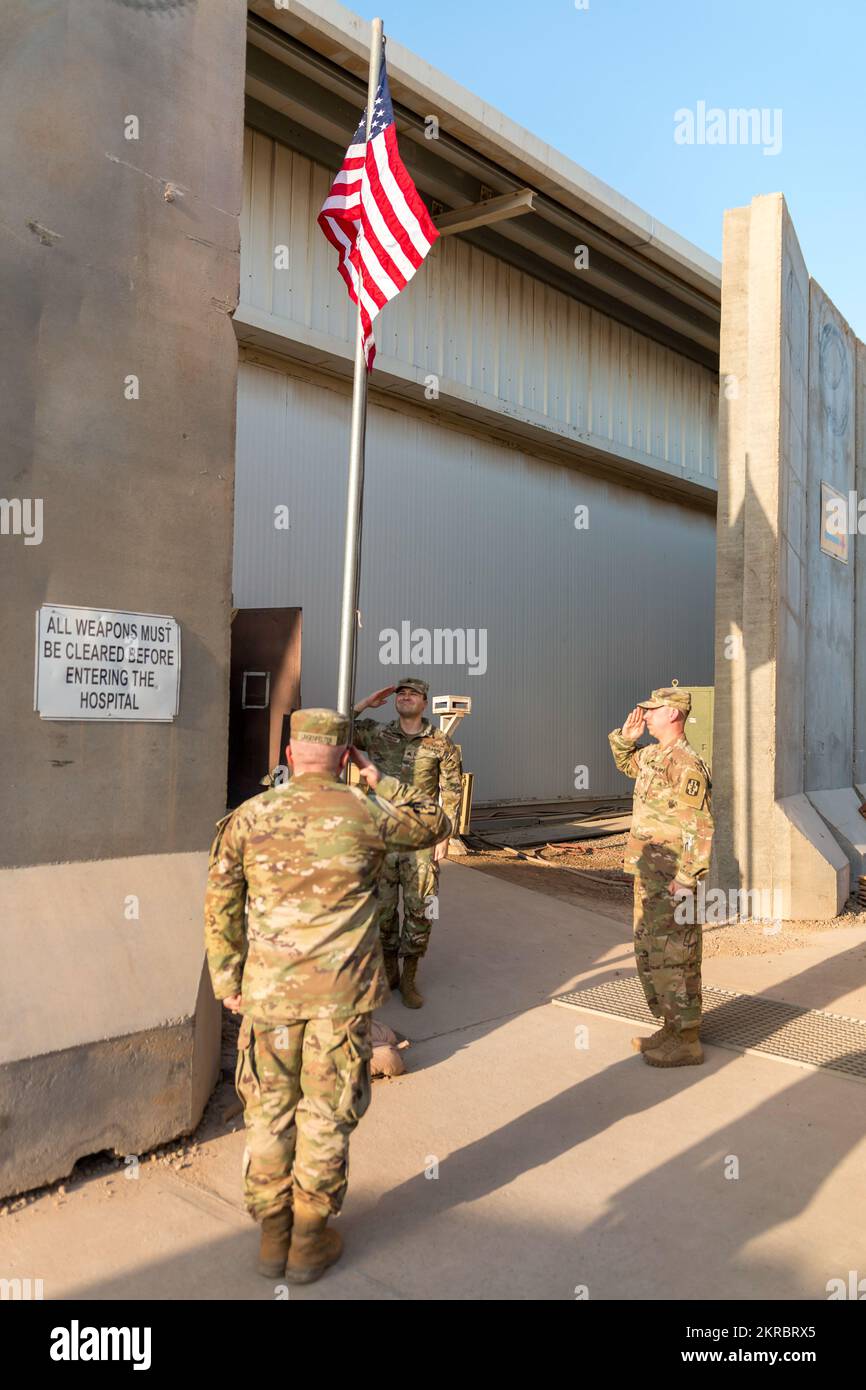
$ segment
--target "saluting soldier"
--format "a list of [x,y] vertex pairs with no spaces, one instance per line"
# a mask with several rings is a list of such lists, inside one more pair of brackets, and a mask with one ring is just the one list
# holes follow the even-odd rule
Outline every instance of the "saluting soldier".
[[[442,809],[454,826],[457,822],[461,796],[462,775],[459,752],[448,736],[437,729],[424,716],[429,690],[428,682],[410,676],[357,702],[354,714],[381,706],[394,693],[397,719],[384,725],[373,719],[355,719],[353,736],[356,746],[366,751],[381,770],[435,798],[441,795]],[[438,900],[439,866],[448,854],[448,836],[431,849],[387,855],[379,885],[379,924],[388,983],[399,990],[405,1006],[419,1009],[424,1002],[416,983],[417,965],[428,949],[432,919]],[[397,900],[402,886],[403,918],[401,931]]]
[[[651,698],[638,704],[621,727],[608,736],[616,767],[636,781],[631,830],[625,854],[625,871],[634,875],[634,946],[639,977],[651,1012],[664,1023],[650,1038],[633,1038],[633,1045],[651,1066],[699,1065],[704,1059],[700,1043],[702,926],[697,919],[694,898],[696,883],[709,869],[713,831],[710,772],[685,737],[685,722],[691,707],[690,693],[675,686],[653,690]],[[638,750],[634,745],[646,729],[656,742]]]
[[[327,708],[294,711],[287,757],[294,774],[291,780],[245,802],[221,822],[211,853],[205,909],[205,941],[214,995],[233,1011],[242,1013],[236,1082],[245,1110],[244,1196],[248,1211],[262,1224],[259,1271],[302,1284],[318,1278],[341,1254],[341,1236],[327,1227],[328,1217],[339,1213],[347,1188],[349,1136],[369,1105],[372,1013],[388,997],[376,916],[376,885],[385,855],[424,849],[450,834],[450,822],[433,797],[378,771],[364,754],[347,747],[349,718]],[[360,769],[363,786],[346,786],[338,777],[350,756]]]

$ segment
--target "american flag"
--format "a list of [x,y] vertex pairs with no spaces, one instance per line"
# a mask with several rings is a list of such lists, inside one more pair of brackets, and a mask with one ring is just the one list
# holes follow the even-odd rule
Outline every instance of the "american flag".
[[317,220],[327,238],[339,252],[338,268],[352,301],[357,304],[359,292],[365,362],[368,371],[372,368],[376,350],[372,324],[382,307],[408,284],[439,235],[400,157],[397,142],[395,122],[386,69],[383,46],[380,76],[372,117],[369,142],[365,143],[366,109]]

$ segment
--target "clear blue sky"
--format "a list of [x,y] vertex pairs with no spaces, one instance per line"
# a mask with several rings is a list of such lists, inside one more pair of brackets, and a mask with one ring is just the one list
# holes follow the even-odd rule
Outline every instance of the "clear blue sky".
[[[589,10],[576,10],[574,0],[372,0],[348,0],[349,6],[366,17],[381,16],[390,35],[571,158],[705,251],[721,259],[722,213],[762,193],[782,191],[787,198],[808,267],[861,338],[866,339],[866,278],[862,270],[866,197],[866,0],[589,0]],[[674,113],[683,107],[695,111],[700,100],[708,107],[782,109],[782,149],[772,156],[751,145],[681,145],[674,142]]]

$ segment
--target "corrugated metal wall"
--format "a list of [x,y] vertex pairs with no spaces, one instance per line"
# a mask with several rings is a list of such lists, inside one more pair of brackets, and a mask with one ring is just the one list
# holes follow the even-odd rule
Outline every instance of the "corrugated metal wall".
[[[375,329],[381,361],[391,358],[442,378],[443,394],[449,381],[489,397],[520,418],[542,417],[568,434],[579,431],[587,443],[634,451],[637,459],[671,474],[696,478],[712,486],[715,478],[718,385],[713,373],[453,236],[440,241],[413,282],[379,317]],[[335,253],[315,223],[334,173],[249,127],[245,136],[245,183],[241,247],[241,301],[282,319],[288,337],[294,324],[350,343],[350,305],[335,265]],[[289,269],[274,270],[274,247],[289,246]]]
[[[606,737],[640,697],[676,676],[684,683],[712,684],[715,531],[712,516],[541,460],[403,408],[370,404],[368,423],[358,693],[365,693],[407,673],[403,665],[382,665],[380,633],[389,628],[485,630],[487,670],[470,675],[466,664],[413,667],[431,683],[431,694],[471,694],[475,705],[461,735],[466,765],[477,774],[476,801],[575,797],[574,768],[589,767],[589,796],[626,792],[629,785],[612,767]],[[334,704],[350,405],[347,390],[242,361],[239,376],[234,599],[236,607],[302,606],[302,696],[305,704]],[[290,507],[290,530],[275,529],[274,508]],[[589,529],[575,530],[575,506],[589,506]]]

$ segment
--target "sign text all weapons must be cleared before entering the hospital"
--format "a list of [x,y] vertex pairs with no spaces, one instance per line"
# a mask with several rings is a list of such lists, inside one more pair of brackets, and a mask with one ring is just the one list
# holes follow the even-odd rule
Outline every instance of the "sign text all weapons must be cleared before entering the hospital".
[[180,632],[176,619],[162,615],[45,604],[36,614],[36,664],[34,706],[45,720],[170,721],[177,715],[180,674]]

